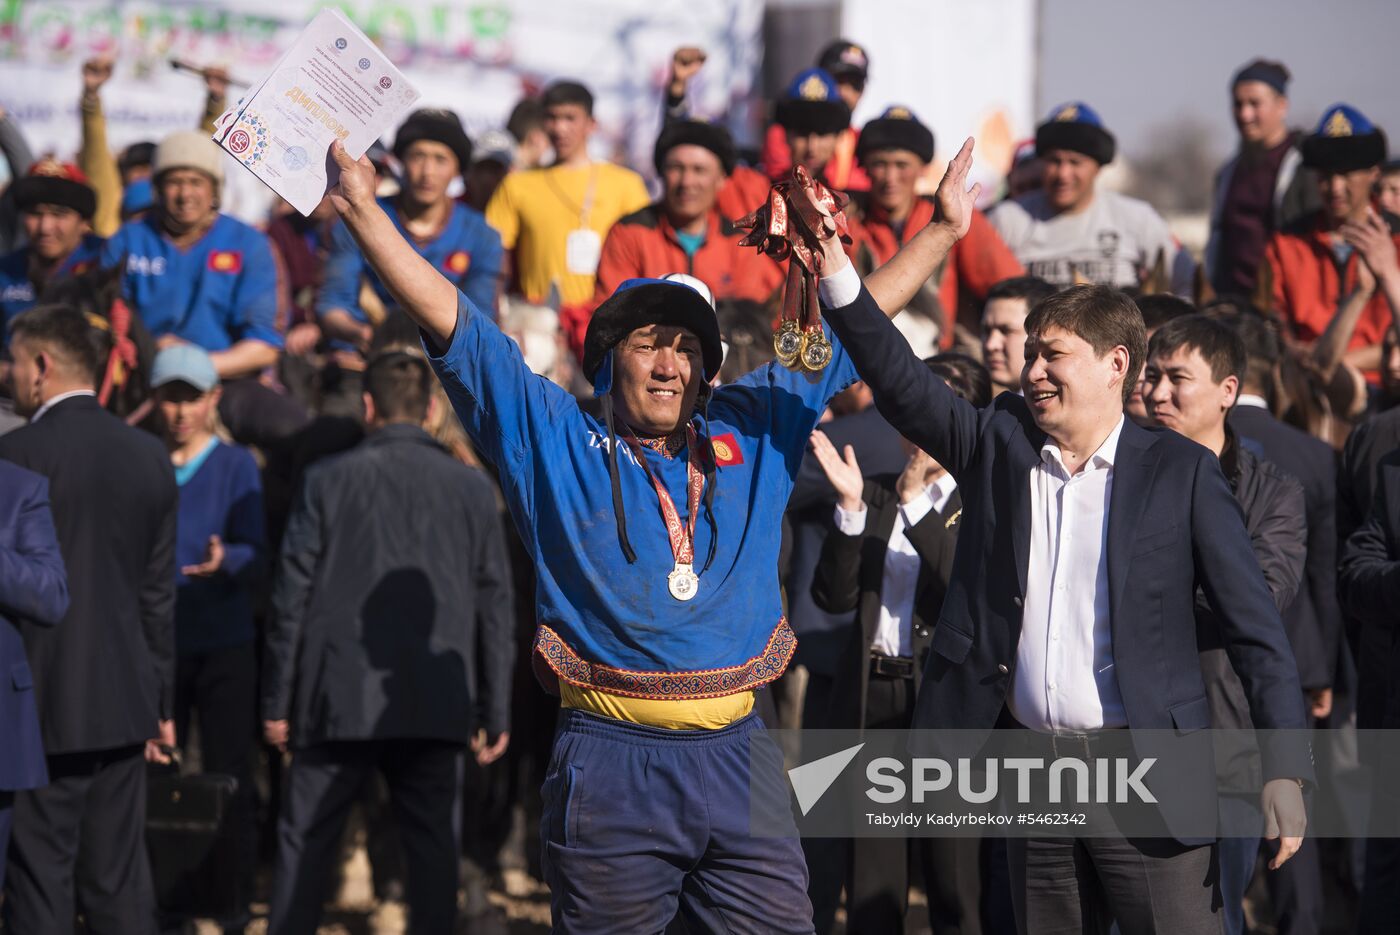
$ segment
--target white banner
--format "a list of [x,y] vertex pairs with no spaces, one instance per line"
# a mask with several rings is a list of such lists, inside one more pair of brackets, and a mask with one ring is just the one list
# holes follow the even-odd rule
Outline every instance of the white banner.
[[708,116],[725,115],[741,137],[748,121],[761,49],[762,4],[756,0],[445,0],[138,0],[0,0],[0,104],[18,120],[34,150],[71,158],[79,143],[80,65],[97,54],[115,56],[117,72],[102,92],[112,148],[196,125],[204,104],[200,79],[170,70],[171,58],[227,66],[234,77],[253,82],[274,64],[317,10],[329,6],[340,10],[376,41],[423,95],[419,106],[451,108],[461,116],[470,134],[502,125],[520,96],[558,78],[578,79],[593,90],[600,127],[594,146],[596,156],[622,159],[646,171],[660,120],[662,88],[674,47],[700,44],[709,54],[707,64],[692,85],[695,111]]
[[892,105],[905,105],[935,132],[935,164],[930,173],[935,180],[966,137],[975,136],[977,144],[974,179],[984,184],[984,200],[990,199],[1010,165],[1016,141],[1031,136],[1039,115],[1033,114],[1036,68],[1036,0],[843,0],[842,35],[866,47],[870,61],[870,79],[854,119],[858,127]]

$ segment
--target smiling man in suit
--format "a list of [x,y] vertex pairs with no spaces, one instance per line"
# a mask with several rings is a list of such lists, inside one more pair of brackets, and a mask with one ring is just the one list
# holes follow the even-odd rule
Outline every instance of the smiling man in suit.
[[[1114,728],[1195,730],[1211,726],[1195,639],[1194,594],[1200,585],[1218,614],[1225,649],[1246,687],[1252,719],[1258,728],[1303,728],[1305,721],[1297,670],[1283,628],[1217,459],[1206,449],[1175,434],[1142,429],[1122,416],[1146,354],[1146,328],[1132,299],[1108,286],[1079,286],[1050,297],[1028,315],[1023,397],[1007,393],[982,410],[959,398],[920,362],[868,293],[827,315],[887,419],[956,477],[963,500],[958,547],[943,611],[931,635],[931,650],[912,723],[924,729],[1022,727],[1092,749]],[[1164,836],[1018,839],[1010,845],[1013,898],[1022,932],[1101,931],[1115,918],[1125,935],[1147,932],[1219,932],[1211,839],[1187,834],[1163,810]],[[1306,744],[1278,743],[1264,749],[1262,807],[1273,828],[1285,829],[1275,867],[1299,847],[1304,819],[1301,786],[1314,777]],[[958,223],[974,204],[979,187],[965,192],[966,161],[954,160],[958,170],[939,187],[942,228],[905,248],[911,272],[933,269],[957,239]],[[1202,805],[1214,809],[1214,777],[1200,770],[1181,781]]]

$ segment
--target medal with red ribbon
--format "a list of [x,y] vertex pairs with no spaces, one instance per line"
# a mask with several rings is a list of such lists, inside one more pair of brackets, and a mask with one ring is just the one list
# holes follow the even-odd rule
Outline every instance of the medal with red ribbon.
[[694,534],[704,483],[698,435],[693,425],[687,425],[688,462],[687,466],[688,523],[681,522],[672,498],[659,478],[652,472],[645,458],[643,446],[630,431],[622,437],[631,449],[652,483],[658,497],[660,509],[667,529],[675,564],[668,576],[668,590],[677,601],[689,601],[697,595],[699,587],[699,577],[694,570]]
[[[823,258],[821,242],[828,234],[828,223],[833,223],[835,232],[844,244],[852,242],[843,210],[849,198],[813,179],[802,165],[794,166],[792,177],[774,184],[764,205],[748,216],[736,222],[736,226],[750,230],[739,245],[755,247],[778,262],[789,261],[780,325],[774,334],[774,347],[779,362],[790,369],[814,372],[822,369],[830,362],[832,350],[822,328],[817,289]],[[830,222],[813,205],[808,192],[831,216]]]

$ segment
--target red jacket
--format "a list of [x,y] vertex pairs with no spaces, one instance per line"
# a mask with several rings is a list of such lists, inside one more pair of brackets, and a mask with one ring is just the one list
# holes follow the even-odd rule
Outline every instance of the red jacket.
[[[954,245],[947,259],[935,273],[940,303],[948,319],[955,322],[962,299],[967,295],[979,305],[994,284],[1004,279],[1024,275],[1024,268],[1003,242],[983,213],[974,210],[968,234]],[[905,224],[901,237],[897,237],[886,213],[866,197],[854,197],[848,212],[854,242],[847,251],[858,260],[864,247],[876,267],[886,264],[899,248],[933,220],[937,211],[936,201],[926,196],[919,196]],[[944,327],[940,341],[945,350],[953,345],[954,335],[952,327]],[[964,325],[975,332],[979,324],[973,321],[963,321]]]
[[[1265,260],[1273,273],[1273,310],[1289,327],[1294,337],[1304,343],[1311,343],[1321,335],[1337,311],[1342,297],[1356,287],[1359,258],[1353,251],[1344,264],[1339,264],[1333,251],[1324,215],[1317,212],[1274,234],[1265,250]],[[1392,319],[1388,303],[1379,288],[1363,311],[1347,347],[1348,351],[1381,344]],[[1387,214],[1386,219],[1394,236],[1400,219]],[[1374,383],[1378,378],[1377,371],[1367,371],[1366,378]],[[1393,237],[1400,250],[1400,234]]]

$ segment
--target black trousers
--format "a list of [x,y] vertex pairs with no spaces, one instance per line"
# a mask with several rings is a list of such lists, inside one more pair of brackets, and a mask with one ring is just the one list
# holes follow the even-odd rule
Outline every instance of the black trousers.
[[144,835],[146,808],[146,766],[141,745],[106,751],[54,755],[47,758],[50,783],[46,788],[16,792],[3,913],[6,931],[28,935],[72,935],[78,911],[82,911],[92,935],[148,935],[156,931],[156,906]]
[[[922,871],[933,935],[980,935],[982,928],[980,918],[981,884],[980,840],[976,838],[916,837],[912,838],[851,838],[847,888],[847,932],[854,935],[903,932],[907,908],[911,866],[917,862]],[[867,694],[866,728],[877,730],[904,730],[911,725],[915,694],[913,678],[871,677]]]
[[278,848],[268,935],[301,935],[315,931],[321,917],[323,898],[348,813],[373,771],[380,771],[387,780],[402,843],[406,880],[406,897],[413,933],[452,933],[456,915],[463,745],[440,741],[403,739],[327,742],[294,752],[288,772],[282,813],[278,823]]
[[[231,776],[239,783],[229,818],[237,846],[236,872],[240,906],[246,906],[251,897],[256,857],[256,801],[254,781],[255,744],[257,733],[257,670],[254,644],[246,644],[178,658],[176,672],[175,721],[179,745],[187,746],[192,721],[198,725],[201,772]],[[247,920],[242,917],[224,921],[233,924]]]
[[[1378,837],[1365,840],[1364,875],[1356,931],[1360,933],[1391,931],[1400,915],[1400,838]],[[1393,790],[1393,780],[1380,771],[1380,763],[1372,766],[1375,771],[1371,793],[1372,816],[1385,816],[1385,823],[1389,826],[1400,807],[1400,795]]]
[[14,793],[9,790],[0,790],[0,892],[3,892],[6,864],[6,857],[10,836],[13,813],[13,805]]

